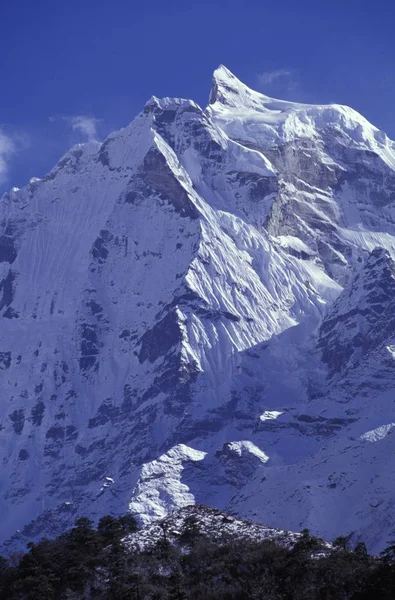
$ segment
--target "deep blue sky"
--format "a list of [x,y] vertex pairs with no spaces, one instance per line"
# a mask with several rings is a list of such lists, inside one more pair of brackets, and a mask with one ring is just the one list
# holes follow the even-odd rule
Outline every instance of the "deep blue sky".
[[131,121],[151,95],[190,97],[205,106],[208,97],[212,71],[222,62],[250,86],[274,96],[315,103],[335,102],[351,105],[395,139],[395,3],[391,0],[333,0],[329,2],[314,0],[205,0],[191,2],[187,0],[151,0],[147,2],[128,0],[14,0],[0,3],[0,71],[2,84],[0,101],[0,191],[13,185],[22,186],[33,176],[42,176],[73,143],[87,139],[79,129],[72,130],[72,118],[81,115],[97,118],[98,138]]

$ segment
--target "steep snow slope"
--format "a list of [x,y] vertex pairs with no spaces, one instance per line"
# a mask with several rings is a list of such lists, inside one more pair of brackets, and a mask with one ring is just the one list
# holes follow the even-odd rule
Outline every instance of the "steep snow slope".
[[[320,390],[317,385],[311,395],[307,414],[301,419],[311,425],[313,436],[321,440],[315,452],[290,465],[284,462],[276,468],[266,470],[264,479],[258,473],[231,502],[232,509],[250,518],[269,520],[275,527],[285,521],[290,528],[300,529],[303,524],[330,537],[341,531],[352,533],[355,540],[363,539],[376,552],[393,536],[395,479],[393,474],[395,374],[394,352],[395,264],[386,250],[376,248],[356,272],[320,326],[317,348],[327,375]],[[265,507],[256,502],[257,497],[265,497]],[[284,419],[283,414],[277,416],[278,427]]]
[[[69,526],[77,514],[119,513],[131,508],[145,523],[194,501],[233,509],[282,528],[297,529],[307,525],[327,537],[350,531],[349,511],[359,508],[351,527],[377,547],[388,539],[393,516],[387,445],[391,445],[394,345],[392,315],[395,236],[395,144],[352,109],[340,106],[308,106],[270,99],[244,86],[223,66],[214,73],[209,106],[203,111],[194,101],[153,97],[129,126],[110,135],[102,144],[91,143],[73,148],[43,180],[32,180],[26,188],[4,195],[0,204],[0,360],[2,473],[0,477],[1,539],[16,544],[27,536],[54,535]],[[376,476],[374,498],[386,497],[386,518],[361,489]],[[340,477],[340,471],[353,488],[350,493],[330,480],[328,493],[321,492],[322,477]],[[380,539],[371,537],[372,523],[381,523]],[[377,454],[379,466],[372,464],[376,445],[387,449]],[[358,465],[350,458],[362,448]],[[332,471],[323,475],[323,460]],[[301,496],[296,504],[291,493]]]

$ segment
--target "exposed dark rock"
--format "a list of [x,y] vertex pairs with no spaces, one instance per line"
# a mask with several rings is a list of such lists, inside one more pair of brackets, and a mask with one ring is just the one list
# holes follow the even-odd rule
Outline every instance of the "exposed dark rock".
[[103,313],[103,309],[98,303],[93,300],[90,300],[87,304],[88,309],[89,307],[90,312],[93,316]]
[[67,441],[75,441],[78,437],[78,431],[75,426],[71,425],[67,425],[65,431],[65,436]]
[[80,328],[81,337],[80,350],[81,355],[79,361],[80,371],[85,371],[91,369],[98,370],[99,364],[97,360],[97,356],[99,353],[99,346],[97,325],[83,323]]
[[141,348],[138,356],[141,364],[146,360],[152,363],[156,361],[159,357],[167,354],[171,348],[182,341],[182,332],[176,311],[171,311],[159,322],[150,330],[149,330],[141,337]]
[[[84,446],[77,444],[75,447],[75,453],[84,457],[88,455],[96,450],[101,450],[105,448],[105,440],[103,439],[104,440],[99,440],[93,443],[88,447],[84,447]],[[100,472],[99,468],[95,471]]]
[[99,264],[103,264],[107,258],[109,250],[108,251],[108,246],[112,241],[114,236],[107,230],[101,230],[99,236],[94,243],[91,251],[93,259],[97,261]]
[[38,426],[40,426],[42,422],[44,416],[45,406],[44,402],[40,401],[32,408],[31,412],[31,416],[32,424]]
[[14,238],[8,235],[4,235],[0,237],[0,263],[5,262],[12,264],[15,260],[17,256],[17,252],[15,246],[15,242]]
[[161,199],[166,201],[175,208],[176,211],[183,217],[188,217],[192,219],[198,218],[199,214],[191,199],[188,196],[186,191],[168,167],[165,157],[157,149],[151,149],[147,154],[144,160],[144,180],[145,184],[151,187],[151,194],[155,194]]
[[47,431],[46,435],[46,439],[57,440],[63,440],[65,436],[65,428],[60,426],[53,426]]
[[8,307],[4,313],[3,316],[5,318],[11,319],[15,318],[19,318],[19,314],[11,307]]
[[110,167],[110,160],[109,155],[108,148],[112,140],[108,139],[107,139],[102,144],[98,154],[98,159],[102,164],[103,166]]
[[40,394],[43,389],[43,382],[39,383],[41,384],[36,385],[34,391],[36,395]]
[[327,364],[330,376],[341,373],[353,363],[359,361],[361,356],[365,356],[395,335],[395,265],[388,252],[378,247],[370,255],[364,264],[337,300],[321,326],[318,347],[322,354],[322,359]]
[[2,296],[0,300],[0,311],[5,307],[9,307],[12,302],[14,294],[14,284],[16,277],[15,273],[10,270],[7,275],[0,283],[0,294],[2,291]]
[[106,403],[101,404],[95,417],[89,420],[88,428],[94,428],[99,426],[104,425],[108,422],[111,422],[118,417],[120,413],[120,409],[114,406],[110,403]]
[[18,456],[19,460],[24,461],[25,461],[29,458],[29,454],[25,449],[21,449]]
[[25,413],[24,409],[21,408],[14,411],[9,415],[9,417],[12,423],[14,431],[17,435],[21,434],[23,430],[25,422]]
[[9,351],[5,352],[0,352],[0,370],[8,369],[11,365],[11,353],[12,352]]

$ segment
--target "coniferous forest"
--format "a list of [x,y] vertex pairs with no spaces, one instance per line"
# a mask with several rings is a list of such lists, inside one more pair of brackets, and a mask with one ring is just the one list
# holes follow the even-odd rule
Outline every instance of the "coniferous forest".
[[331,547],[304,530],[296,543],[288,547],[269,540],[258,542],[242,540],[230,536],[214,541],[201,531],[194,517],[186,519],[177,544],[170,543],[165,534],[148,550],[132,550],[129,543],[122,541],[137,529],[136,521],[131,515],[118,518],[104,516],[95,528],[88,518],[79,518],[72,529],[54,540],[43,540],[37,544],[29,543],[26,554],[16,555],[0,560],[0,599],[5,600],[100,600],[104,599],[117,600],[185,600],[189,599],[212,600],[260,599],[266,600],[389,600],[395,598],[395,545],[390,545],[379,557],[369,556],[363,542],[351,549],[346,537],[337,538]]

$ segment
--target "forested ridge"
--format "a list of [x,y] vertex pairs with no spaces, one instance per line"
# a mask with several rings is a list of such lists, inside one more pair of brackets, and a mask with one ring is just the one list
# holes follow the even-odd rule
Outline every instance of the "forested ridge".
[[162,536],[148,549],[138,549],[129,542],[137,528],[136,520],[130,514],[119,518],[104,516],[96,528],[88,518],[79,518],[72,529],[56,539],[30,543],[25,554],[15,555],[0,560],[0,599],[5,600],[146,600],[185,600],[189,599],[212,600],[260,599],[265,600],[389,600],[395,598],[395,545],[391,544],[379,557],[370,556],[362,542],[350,549],[347,537],[337,538],[331,546],[304,530],[295,543],[286,545],[270,540],[256,541],[225,535],[220,539],[210,539],[210,531],[203,531],[193,516],[186,518],[176,544],[170,542],[164,526]]

